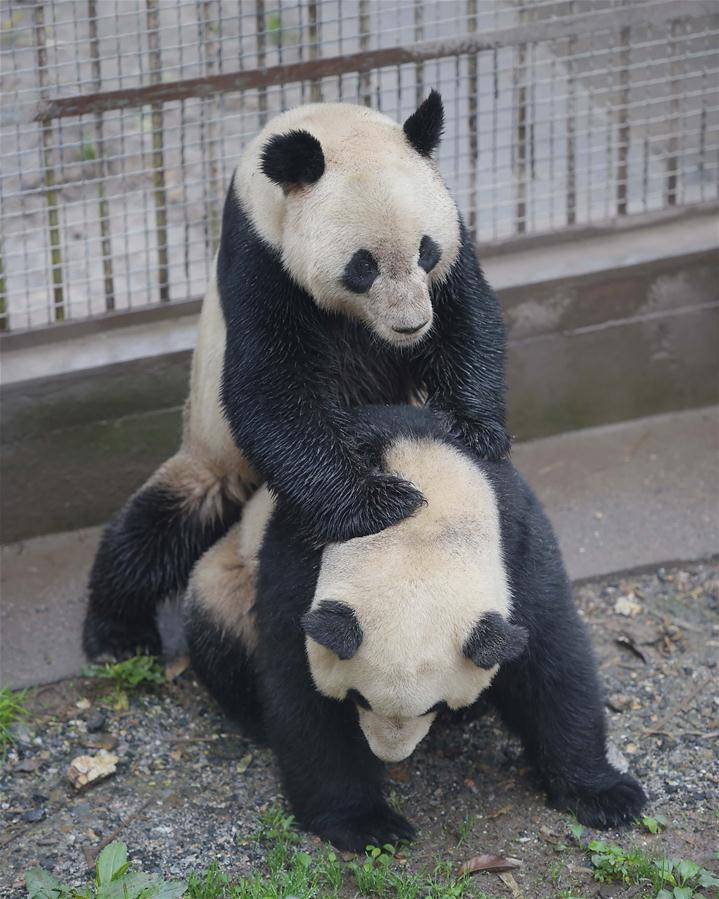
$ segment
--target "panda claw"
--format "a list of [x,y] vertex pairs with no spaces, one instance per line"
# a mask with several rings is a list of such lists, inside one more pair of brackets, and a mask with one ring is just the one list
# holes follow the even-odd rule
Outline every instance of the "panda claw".
[[89,660],[96,663],[117,662],[139,654],[148,655],[161,655],[162,651],[161,637],[154,621],[142,627],[136,625],[131,627],[104,617],[88,614],[84,623],[82,640],[84,653]]
[[553,807],[573,812],[580,824],[597,829],[607,829],[626,825],[639,815],[646,804],[647,797],[639,783],[626,773],[617,776],[612,784],[592,790],[585,788],[553,797],[550,802]]
[[387,844],[395,844],[401,841],[411,841],[416,833],[415,828],[403,817],[383,803],[369,811],[338,813],[323,816],[310,823],[310,829],[342,851],[364,852],[368,846],[383,846]]

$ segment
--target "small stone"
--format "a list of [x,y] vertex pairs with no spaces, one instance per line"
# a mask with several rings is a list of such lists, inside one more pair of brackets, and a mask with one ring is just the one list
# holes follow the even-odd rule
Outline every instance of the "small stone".
[[102,750],[95,756],[78,756],[72,761],[67,773],[68,778],[75,788],[80,790],[115,773],[117,769],[118,756]]
[[91,705],[90,701],[86,698],[82,698],[75,703],[76,707],[81,710],[85,710],[90,709]]
[[634,754],[637,752],[639,747],[634,743],[628,743],[625,747],[625,752],[629,754]]
[[618,614],[628,617],[636,617],[642,610],[642,605],[635,600],[633,592],[626,596],[621,596],[615,601],[614,611]]
[[86,720],[86,728],[89,733],[93,733],[102,730],[106,724],[107,718],[106,714],[101,709],[95,709]]
[[631,707],[632,701],[630,697],[623,693],[615,693],[607,697],[607,706],[613,711],[620,713],[625,711]]
[[46,817],[47,812],[45,808],[35,808],[26,812],[21,816],[23,821],[27,823],[36,823],[42,820]]

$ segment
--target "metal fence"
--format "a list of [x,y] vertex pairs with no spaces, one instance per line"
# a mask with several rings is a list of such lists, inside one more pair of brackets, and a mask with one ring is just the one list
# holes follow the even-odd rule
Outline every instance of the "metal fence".
[[719,8],[714,0],[269,0],[59,0],[41,3],[4,1],[1,5],[2,96],[1,149],[0,330],[23,329],[159,303],[180,302],[201,296],[217,238],[223,193],[242,147],[270,115],[302,102],[337,100],[366,103],[402,120],[433,86],[443,92],[448,122],[440,154],[441,169],[479,243],[606,222],[621,217],[716,199],[719,168]]

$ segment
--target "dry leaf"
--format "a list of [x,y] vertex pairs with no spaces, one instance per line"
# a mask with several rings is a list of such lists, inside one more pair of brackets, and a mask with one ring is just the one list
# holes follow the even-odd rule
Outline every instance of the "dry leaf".
[[512,804],[505,804],[495,811],[486,816],[490,819],[495,819],[511,811],[513,807]]
[[75,788],[79,790],[108,777],[116,772],[118,757],[112,753],[101,751],[96,756],[77,756],[71,763],[67,773],[68,778]]
[[521,891],[515,879],[511,873],[499,873],[498,875],[503,882],[511,891],[513,899],[519,899],[521,896]]
[[406,766],[399,764],[387,767],[387,773],[390,779],[397,782],[408,782],[410,778],[409,772]]
[[189,655],[182,655],[174,658],[166,664],[164,672],[166,681],[171,682],[175,680],[179,677],[189,668],[191,662]]
[[482,871],[497,873],[513,870],[521,866],[521,861],[514,858],[490,854],[485,854],[472,857],[461,865],[459,871],[460,875]]

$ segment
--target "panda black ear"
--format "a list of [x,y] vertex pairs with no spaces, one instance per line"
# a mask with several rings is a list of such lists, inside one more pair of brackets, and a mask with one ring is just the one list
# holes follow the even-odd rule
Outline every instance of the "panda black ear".
[[262,150],[261,159],[261,167],[263,172],[269,179],[278,184],[286,191],[292,188],[315,183],[325,171],[325,159],[320,143],[315,137],[305,130],[294,130],[283,134],[275,135],[269,139]]
[[361,644],[363,637],[362,630],[354,612],[347,604],[334,600],[323,600],[316,608],[309,611],[302,618],[300,623],[306,634],[318,643],[331,650],[342,660],[350,659],[355,655]]
[[518,658],[526,648],[529,634],[526,628],[512,624],[498,612],[490,612],[482,617],[474,626],[463,647],[463,654],[481,668],[489,669],[497,665],[512,661]]
[[403,129],[410,143],[417,152],[424,156],[429,157],[439,145],[444,126],[444,111],[441,96],[436,90],[432,89],[429,95],[412,115],[404,122]]

